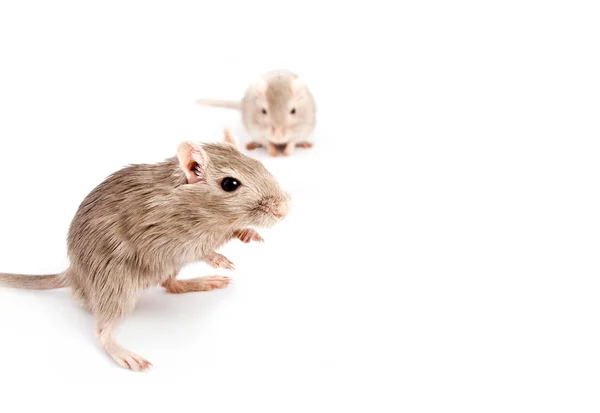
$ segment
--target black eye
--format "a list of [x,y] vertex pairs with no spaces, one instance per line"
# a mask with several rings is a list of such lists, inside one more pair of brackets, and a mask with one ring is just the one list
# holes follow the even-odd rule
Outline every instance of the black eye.
[[296,113],[296,110],[297,109],[293,108],[290,113],[293,115]]
[[225,177],[221,182],[221,186],[224,191],[229,192],[235,191],[241,184],[237,179],[230,177]]
[[263,108],[262,111],[262,113],[266,115],[267,114],[267,110]]

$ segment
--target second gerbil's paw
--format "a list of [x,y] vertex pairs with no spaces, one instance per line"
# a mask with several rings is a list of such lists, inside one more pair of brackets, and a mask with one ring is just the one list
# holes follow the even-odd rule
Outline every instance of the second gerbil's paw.
[[207,261],[213,268],[219,268],[233,270],[235,269],[234,264],[227,258],[221,254],[215,253],[215,254],[208,258]]
[[293,152],[295,147],[295,143],[291,142],[287,144],[283,152],[285,156],[289,156],[292,155]]
[[260,235],[258,232],[253,229],[249,228],[243,230],[234,232],[234,236],[238,238],[240,240],[245,243],[248,243],[252,241],[259,242],[264,242],[264,240]]
[[297,142],[296,146],[300,148],[312,148],[314,144],[308,141]]
[[277,147],[274,144],[270,143],[269,143],[267,148],[268,150],[269,155],[273,157],[277,157],[278,155],[278,151]]

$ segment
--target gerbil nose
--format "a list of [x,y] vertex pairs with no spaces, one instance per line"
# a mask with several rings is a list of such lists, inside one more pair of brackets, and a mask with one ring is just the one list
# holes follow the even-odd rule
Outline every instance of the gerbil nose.
[[272,127],[272,133],[275,139],[278,140],[283,140],[285,136],[286,128],[284,127],[280,128]]
[[278,210],[282,217],[284,217],[289,213],[290,207],[291,196],[287,193],[285,193],[278,203]]

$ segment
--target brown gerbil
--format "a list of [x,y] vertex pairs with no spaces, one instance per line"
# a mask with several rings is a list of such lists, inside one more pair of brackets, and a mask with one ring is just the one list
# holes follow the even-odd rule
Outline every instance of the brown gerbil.
[[284,147],[283,153],[287,156],[291,155],[295,147],[311,148],[312,144],[310,137],[316,126],[316,103],[309,89],[299,76],[289,71],[283,70],[274,70],[261,76],[259,80],[248,87],[242,101],[224,101],[204,99],[197,102],[202,105],[214,106],[240,110],[242,114],[242,121],[252,140],[245,146],[249,151],[266,145],[271,156],[277,156],[279,147]]
[[240,153],[235,140],[226,130],[224,143],[204,144],[183,143],[178,147],[177,156],[160,163],[131,165],[111,175],[85,198],[72,221],[68,236],[68,252],[70,267],[61,274],[37,276],[0,274],[0,284],[20,288],[45,289],[71,287],[74,295],[96,318],[96,331],[102,347],[121,366],[138,371],[147,369],[151,364],[143,358],[121,347],[113,338],[114,325],[134,308],[140,291],[155,285],[161,285],[173,294],[227,287],[230,278],[216,276],[177,281],[176,276],[185,264],[202,260],[215,268],[233,269],[233,263],[215,251],[230,239],[237,238],[244,242],[263,240],[250,226],[267,227],[279,222],[288,213],[289,197],[282,190],[275,179],[260,162]]

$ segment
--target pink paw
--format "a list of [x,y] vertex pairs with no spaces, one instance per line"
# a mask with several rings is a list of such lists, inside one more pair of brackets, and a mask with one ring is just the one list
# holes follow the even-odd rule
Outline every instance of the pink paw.
[[277,157],[278,155],[278,151],[277,147],[274,144],[270,143],[268,145],[268,151],[269,155],[273,157]]
[[237,231],[235,232],[235,236],[240,240],[245,243],[248,243],[252,241],[259,242],[264,242],[264,240],[257,231],[256,231],[252,229],[243,229],[245,230]]
[[293,143],[288,143],[283,152],[285,156],[291,156],[294,150],[295,146]]
[[206,291],[214,289],[223,288],[227,287],[231,281],[230,277],[220,276],[209,276],[205,277],[200,278],[202,286],[202,291]]
[[134,353],[124,351],[120,351],[110,355],[121,367],[135,371],[146,371],[153,364],[146,360],[142,357]]
[[230,270],[234,270],[234,265],[229,259],[222,255],[217,253],[216,252],[213,256],[208,259],[208,263],[214,268],[221,268]]

